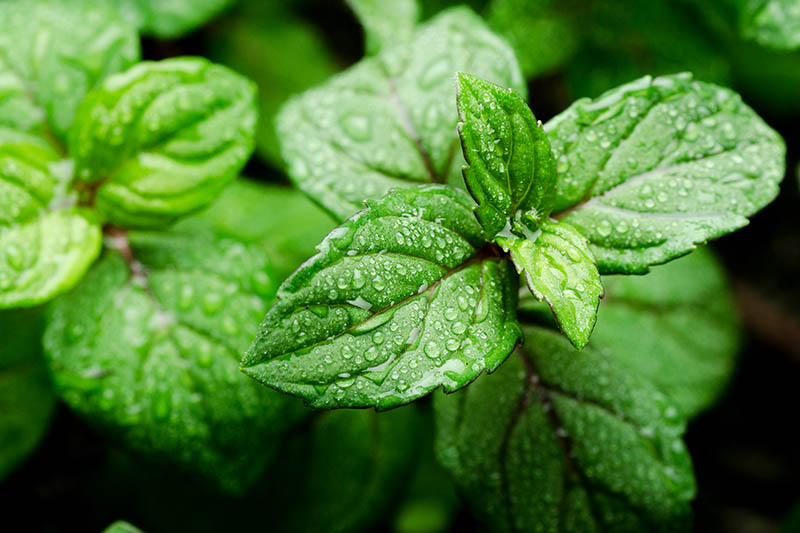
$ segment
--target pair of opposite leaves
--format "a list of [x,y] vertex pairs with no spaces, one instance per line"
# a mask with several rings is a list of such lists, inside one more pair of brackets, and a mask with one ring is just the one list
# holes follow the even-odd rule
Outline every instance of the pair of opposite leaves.
[[[580,100],[543,128],[517,94],[472,77],[459,75],[460,134],[467,163],[463,176],[473,198],[458,188],[435,184],[392,191],[346,221],[324,240],[317,255],[285,282],[242,366],[244,371],[267,385],[300,396],[315,407],[390,407],[411,401],[441,386],[448,392],[464,387],[485,370],[494,371],[522,338],[516,317],[517,281],[510,263],[494,244],[505,249],[537,298],[548,301],[563,331],[578,348],[584,346],[593,327],[601,288],[599,273],[645,273],[648,267],[684,255],[700,243],[743,226],[751,215],[774,198],[783,175],[784,146],[779,136],[731,91],[692,80],[690,76],[645,77],[591,100]],[[300,119],[310,108],[330,121],[337,108],[344,123],[317,135],[313,144],[334,146],[334,160],[324,168],[307,165],[308,158],[297,159],[293,136],[288,137],[286,152],[297,183],[336,214],[344,210],[355,178],[346,173],[354,161],[368,170],[354,181],[401,183],[402,174],[370,158],[379,149],[368,142],[340,156],[354,140],[345,136],[354,123],[351,97],[374,112],[384,94],[344,91],[362,79],[337,78],[328,90],[314,91],[289,106],[283,120]],[[392,113],[406,116],[397,120],[432,180],[451,174],[453,157],[415,123],[416,111],[393,108],[374,120],[389,124]]]

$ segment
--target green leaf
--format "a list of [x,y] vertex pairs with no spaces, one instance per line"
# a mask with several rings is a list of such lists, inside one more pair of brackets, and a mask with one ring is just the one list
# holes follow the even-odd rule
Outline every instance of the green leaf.
[[115,521],[105,529],[103,533],[142,533],[142,530],[125,521]]
[[458,126],[467,165],[463,172],[467,186],[479,205],[475,213],[487,233],[487,238],[493,238],[507,227],[523,236],[527,230],[535,231],[540,223],[546,220],[551,210],[556,178],[555,165],[547,135],[521,97],[512,90],[503,88],[467,74],[458,73],[458,108],[461,121]]
[[619,363],[652,381],[673,400],[683,413],[691,417],[710,406],[721,395],[733,372],[739,347],[739,334],[734,302],[722,267],[706,249],[699,249],[685,258],[653,269],[647,276],[616,276],[603,279],[608,291],[600,307],[597,326],[592,339],[592,346],[607,348]]
[[257,385],[239,373],[238,361],[256,330],[258,320],[274,297],[275,287],[266,257],[253,246],[201,234],[187,235],[174,231],[107,235],[108,250],[76,289],[51,304],[44,344],[60,395],[75,411],[134,451],[173,463],[211,479],[230,491],[239,491],[256,479],[274,451],[277,437],[302,412],[300,404]]
[[316,246],[335,226],[333,219],[297,190],[289,187],[265,184],[245,179],[237,179],[224,190],[220,198],[200,216],[188,218],[178,223],[176,228],[191,231],[210,222],[218,233],[244,241],[260,245],[268,255],[277,279],[284,279],[316,252]]
[[547,221],[541,225],[538,234],[529,239],[499,237],[498,242],[511,256],[518,272],[524,275],[531,292],[537,299],[546,301],[552,310],[560,328],[575,347],[580,350],[586,345],[595,325],[599,300],[604,292],[594,258],[589,248],[589,243],[577,230],[565,223]]
[[41,140],[32,139],[32,143],[7,144],[0,136],[0,309],[4,308],[37,305],[68,289],[77,283],[99,253],[101,242],[100,228],[92,213],[71,206],[71,201],[66,195],[66,186],[58,155]]
[[384,2],[380,0],[345,0],[355,13],[364,28],[366,44],[366,55],[373,55],[378,53],[382,50],[397,45],[405,44],[411,41],[419,16],[419,5],[417,0],[394,0],[390,2]]
[[740,28],[744,37],[754,41],[766,47],[781,51],[790,51],[800,48],[800,5],[794,0],[733,0],[732,2],[738,9]]
[[129,21],[146,34],[161,38],[177,38],[198,28],[206,23],[236,1],[233,0],[110,0],[110,4],[115,5],[123,17]]
[[373,406],[382,410],[412,401],[441,386],[450,392],[466,385],[486,370],[491,372],[504,361],[521,335],[515,317],[517,281],[510,263],[485,246],[481,229],[472,213],[473,203],[464,191],[446,186],[432,185],[394,191],[382,199],[368,202],[368,207],[331,232],[319,247],[320,252],[307,262],[280,287],[277,302],[264,319],[259,334],[242,363],[244,372],[270,387],[302,397],[311,406],[324,408]]
[[577,353],[555,332],[537,328],[525,328],[526,345],[499,370],[454,396],[437,395],[434,402],[437,416],[437,451],[440,461],[450,471],[473,507],[495,531],[591,532],[596,531],[687,531],[691,512],[689,502],[696,492],[690,458],[681,438],[686,425],[675,406],[649,382],[625,371],[614,359],[590,347]]
[[46,137],[56,144],[61,144],[85,95],[99,82],[110,74],[123,70],[139,59],[139,42],[135,30],[120,19],[116,12],[97,2],[78,0],[67,2],[59,0],[4,0],[0,12],[0,131],[5,127]]
[[43,326],[40,310],[0,311],[0,337],[4,340],[0,344],[0,481],[35,449],[47,430],[55,404],[55,398],[41,351],[41,337]]
[[580,28],[568,10],[563,8],[560,2],[553,0],[492,0],[487,9],[486,18],[492,28],[506,38],[514,50],[525,78],[531,78],[544,74],[562,66],[574,55],[581,41]]
[[[256,137],[256,148],[259,155],[277,168],[283,165],[275,125],[275,118],[280,108],[292,94],[298,93],[323,82],[340,68],[321,34],[312,26],[292,13],[283,13],[279,16],[245,12],[235,17],[226,18],[223,26],[211,36],[210,47],[211,58],[230,67],[255,81],[259,87],[258,101],[260,108],[260,117]],[[276,7],[259,2],[259,8],[267,9]]]
[[129,227],[161,227],[210,203],[237,174],[252,153],[257,116],[254,85],[228,69],[199,58],[177,58],[156,62],[143,62],[123,73],[111,76],[86,98],[79,111],[70,138],[70,153],[75,160],[77,179],[81,181],[90,201],[94,197],[98,209],[110,222]]
[[558,177],[554,217],[570,223],[589,239],[601,273],[644,273],[648,267],[684,255],[700,244],[746,225],[748,218],[775,198],[784,172],[785,147],[782,139],[730,90],[692,80],[688,73],[657,78],[645,77],[615,89],[594,100],[581,99],[546,125],[557,161]]
[[465,8],[446,11],[417,29],[410,45],[391,48],[362,61],[319,88],[308,91],[285,106],[278,117],[278,130],[283,155],[288,164],[290,176],[298,187],[341,220],[361,208],[365,198],[379,198],[392,188],[428,182],[464,183],[459,171],[464,163],[458,149],[457,111],[454,105],[454,76],[457,71],[469,72],[525,94],[525,86],[512,51],[503,41],[490,32],[480,18]]

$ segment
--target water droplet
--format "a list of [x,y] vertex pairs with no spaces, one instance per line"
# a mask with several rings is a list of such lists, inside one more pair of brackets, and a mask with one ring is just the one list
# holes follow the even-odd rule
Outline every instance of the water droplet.
[[430,341],[426,343],[424,348],[424,352],[428,357],[432,358],[436,358],[441,354],[441,349],[438,343],[434,341]]

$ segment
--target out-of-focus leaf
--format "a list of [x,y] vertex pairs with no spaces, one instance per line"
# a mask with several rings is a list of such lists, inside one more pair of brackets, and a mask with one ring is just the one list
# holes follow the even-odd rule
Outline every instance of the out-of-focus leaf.
[[250,78],[258,84],[258,102],[260,110],[260,119],[256,136],[257,153],[275,167],[283,166],[275,126],[275,117],[279,109],[290,96],[323,82],[338,70],[338,66],[317,30],[289,13],[263,13],[246,11],[240,15],[229,17],[212,36],[209,46],[211,57]]
[[526,88],[513,53],[506,43],[490,31],[483,21],[467,8],[448,10],[419,27],[409,45],[392,48],[360,62],[320,87],[308,91],[290,101],[278,116],[278,133],[290,176],[297,186],[339,218],[344,219],[362,207],[364,199],[382,197],[389,189],[427,182],[448,182],[458,185],[464,184],[460,171],[464,163],[456,131],[457,115],[454,78],[457,71],[467,72],[526,94]]
[[107,0],[109,4],[118,9],[122,16],[136,26],[143,33],[162,38],[177,38],[201,26],[238,0]]
[[129,448],[160,461],[169,461],[207,478],[232,491],[239,491],[254,482],[273,455],[279,434],[304,411],[297,401],[264,388],[239,373],[238,361],[255,333],[258,321],[274,297],[276,282],[270,277],[268,260],[257,247],[205,234],[186,235],[174,230],[170,232],[142,232],[107,236],[108,250],[73,291],[50,304],[45,346],[59,394],[74,410]]
[[254,84],[228,69],[201,58],[176,58],[155,62],[143,62],[123,73],[109,77],[87,97],[80,108],[69,138],[70,155],[75,159],[75,175],[87,191],[88,198],[109,221],[128,227],[160,227],[209,204],[238,173],[252,153],[257,119]]
[[226,188],[218,200],[200,216],[190,217],[178,223],[175,227],[192,231],[210,222],[219,233],[247,242],[261,245],[269,257],[277,279],[284,279],[317,252],[316,247],[335,226],[334,220],[324,211],[315,205],[302,193],[289,187],[264,184],[245,179],[237,179]]
[[47,369],[42,358],[41,339],[43,324],[40,309],[0,311],[0,397],[0,481],[34,450],[48,428],[55,401]]
[[140,529],[125,521],[116,521],[107,527],[102,533],[144,533]]
[[139,40],[134,28],[123,21],[115,11],[102,3],[88,0],[3,0],[0,10],[0,127],[41,135],[56,144],[63,143],[78,107],[88,92],[107,76],[125,69],[139,59]]
[[800,48],[800,4],[795,0],[729,0],[738,10],[740,30],[745,38],[752,40],[766,47],[781,51],[789,51]]
[[437,420],[437,453],[441,463],[451,472],[476,513],[486,521],[493,531],[592,532],[682,532],[689,528],[691,512],[689,502],[696,492],[690,458],[681,438],[686,426],[676,407],[648,381],[625,370],[614,359],[590,346],[578,353],[554,331],[537,328],[525,328],[526,345],[496,372],[453,395],[438,394],[435,398]]
[[367,55],[373,55],[390,46],[405,44],[411,40],[419,15],[419,5],[417,0],[393,0],[389,2],[382,0],[345,0],[358,17],[364,29],[366,42],[365,46]]

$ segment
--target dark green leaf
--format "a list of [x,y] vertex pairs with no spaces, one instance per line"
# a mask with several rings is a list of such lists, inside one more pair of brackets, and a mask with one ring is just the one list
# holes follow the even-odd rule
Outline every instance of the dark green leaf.
[[415,183],[438,182],[464,183],[459,173],[464,161],[458,149],[454,78],[456,71],[469,72],[525,94],[525,87],[514,55],[506,44],[488,30],[481,19],[465,8],[446,11],[418,28],[409,46],[394,47],[359,63],[319,88],[308,91],[285,106],[278,118],[278,133],[291,178],[306,193],[342,220],[361,208],[365,198],[379,198],[393,187],[406,187]]
[[548,72],[564,65],[576,51],[580,42],[579,26],[568,11],[564,7],[565,3],[554,0],[493,0],[488,7],[486,17],[491,27],[507,39],[514,50],[519,61],[523,74],[529,79]]
[[438,395],[435,399],[437,418],[437,448],[440,461],[450,470],[475,510],[485,519],[494,531],[595,532],[685,531],[689,527],[690,502],[695,490],[690,458],[681,439],[685,426],[677,408],[648,381],[627,373],[612,358],[590,347],[578,353],[555,332],[536,328],[526,328],[526,349],[513,356],[500,370],[453,396]]
[[226,68],[199,58],[177,58],[156,62],[143,62],[123,73],[111,76],[89,95],[81,106],[70,136],[70,153],[75,160],[76,178],[82,182],[90,200],[94,198],[97,208],[113,223],[133,227],[161,226],[210,203],[238,173],[252,153],[257,116],[254,85]]
[[524,237],[526,231],[535,231],[540,223],[546,220],[552,208],[556,175],[554,161],[547,135],[521,97],[511,89],[506,89],[467,74],[458,73],[458,85],[459,133],[461,137],[464,155],[468,165],[464,170],[464,178],[471,193],[479,205],[475,213],[491,239],[507,227]]
[[546,301],[552,310],[560,328],[577,349],[582,349],[587,343],[595,325],[599,300],[604,292],[594,258],[590,250],[588,241],[576,230],[565,223],[547,221],[541,225],[538,234],[529,239],[499,237],[498,242],[505,250],[509,251],[519,273],[524,275],[531,292],[537,299]]
[[73,409],[135,451],[171,462],[210,478],[231,491],[239,490],[256,479],[274,451],[277,437],[303,410],[299,403],[263,388],[239,373],[237,363],[256,330],[257,322],[274,297],[275,287],[266,258],[253,246],[200,234],[189,236],[174,231],[165,233],[108,234],[108,249],[79,286],[51,304],[44,344],[60,395]]
[[41,135],[58,144],[64,140],[78,108],[88,91],[108,75],[123,70],[139,59],[139,43],[135,30],[120,19],[118,14],[101,3],[84,0],[4,0],[0,12],[0,131],[4,128]]
[[144,33],[161,38],[177,38],[203,25],[237,0],[109,0],[110,4],[115,5],[125,19],[129,21]]
[[747,225],[747,218],[769,203],[776,196],[784,171],[785,148],[782,139],[730,90],[694,80],[687,74],[640,79],[610,91],[594,100],[582,99],[547,124],[559,174],[556,192],[555,217],[571,224],[588,237],[602,273],[645,273],[650,265],[662,263],[691,251],[696,245]]
[[394,191],[382,199],[369,202],[368,207],[331,232],[319,247],[320,251],[281,286],[276,305],[268,313],[243,363],[243,371],[270,387],[299,396],[314,407],[366,407],[387,408],[410,402],[441,386],[450,391],[463,387],[486,370],[491,371],[502,363],[516,344],[520,333],[515,317],[517,281],[510,262],[494,254],[485,244],[480,227],[472,213],[474,204],[464,191],[438,184]]
[[0,138],[0,308],[37,305],[68,289],[78,282],[98,254],[101,246],[100,228],[92,213],[70,206],[74,203],[65,193],[69,176],[64,174],[64,165],[59,163],[59,156],[43,140],[22,135],[18,143],[4,142],[11,137]]
[[734,302],[727,285],[723,269],[706,249],[699,249],[683,259],[655,268],[646,276],[616,276],[603,279],[608,291],[600,307],[597,325],[591,345],[606,348],[619,363],[654,382],[668,395],[687,416],[694,416],[709,406],[719,397],[733,372],[739,345],[739,339]]
[[40,310],[0,311],[0,361],[0,481],[35,449],[48,427],[55,402],[49,375],[41,354],[41,337],[43,326]]
[[345,0],[358,17],[364,29],[366,40],[366,49],[367,55],[374,55],[382,50],[395,45],[403,45],[410,42],[419,16],[419,6],[417,0],[393,0],[389,2],[378,0]]
[[[275,167],[282,166],[282,161],[275,126],[275,118],[279,109],[292,94],[298,93],[324,81],[335,73],[339,67],[323,38],[315,28],[290,13],[281,13],[280,16],[246,12],[238,16],[227,19],[221,30],[213,35],[210,52],[213,59],[227,65],[258,83],[260,116],[256,137],[257,152]],[[270,7],[259,2],[261,9]]]

